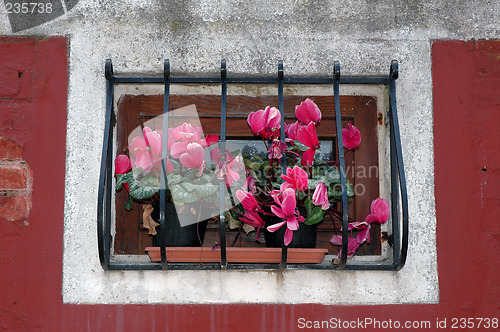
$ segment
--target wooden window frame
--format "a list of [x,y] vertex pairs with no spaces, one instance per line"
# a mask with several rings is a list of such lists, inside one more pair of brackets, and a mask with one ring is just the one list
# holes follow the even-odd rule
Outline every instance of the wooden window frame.
[[[364,194],[354,198],[349,205],[349,216],[358,221],[362,221],[370,212],[370,202],[379,196],[379,183],[378,172],[375,177],[355,178],[355,174],[360,166],[370,170],[374,166],[378,168],[377,126],[382,125],[378,118],[383,115],[377,113],[377,100],[372,96],[341,96],[340,101],[343,127],[347,127],[348,122],[356,125],[362,134],[363,142],[358,150],[346,153],[347,178],[354,188],[365,188]],[[129,133],[146,121],[163,114],[164,95],[133,95],[129,94],[120,96],[117,113],[117,154],[127,154],[128,138]],[[135,202],[132,211],[126,211],[124,207],[127,202],[126,192],[122,190],[116,194],[116,231],[114,239],[114,253],[132,255],[145,254],[144,248],[151,246],[151,238],[141,226],[142,207]],[[227,97],[227,123],[226,130],[227,140],[236,139],[255,139],[246,121],[248,114],[269,105],[277,105],[278,97],[269,95],[256,97],[230,94]],[[172,110],[195,104],[202,126],[207,133],[220,133],[220,95],[212,94],[205,95],[171,94],[169,102]],[[285,121],[289,123],[296,121],[293,108],[306,98],[312,98],[321,110],[323,118],[317,129],[319,140],[330,140],[336,156],[336,144],[334,100],[333,96],[313,95],[285,95]],[[341,220],[335,220],[335,227],[328,215],[318,229],[317,247],[328,249],[328,255],[338,255],[338,247],[329,243],[330,237],[341,229]],[[379,225],[373,225],[370,232],[371,243],[362,245],[358,251],[358,255],[380,255],[383,236]],[[203,246],[213,246],[218,240],[218,225],[209,225]],[[255,235],[240,233],[236,246],[251,247],[259,246],[255,241]],[[235,236],[234,232],[228,231],[228,246]]]

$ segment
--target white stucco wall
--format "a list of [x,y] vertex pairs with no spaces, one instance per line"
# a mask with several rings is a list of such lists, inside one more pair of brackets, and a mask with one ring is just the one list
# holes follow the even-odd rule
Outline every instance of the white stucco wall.
[[[233,302],[355,304],[402,303],[434,303],[439,301],[435,235],[436,223],[434,205],[431,45],[433,39],[464,39],[499,38],[500,4],[497,0],[447,2],[442,0],[397,2],[388,0],[258,1],[112,1],[102,2],[83,0],[67,14],[41,26],[26,30],[15,35],[68,35],[70,42],[70,75],[68,97],[68,113],[63,278],[62,292],[64,301],[74,303],[229,303]],[[399,59],[400,74],[397,84],[398,107],[409,198],[410,229],[409,250],[406,266],[400,272],[296,271],[274,272],[208,271],[190,271],[106,272],[100,267],[97,250],[96,218],[97,214],[97,192],[104,123],[105,95],[104,60],[112,57],[116,72],[163,72],[163,59],[170,58],[173,73],[217,72],[222,58],[228,59],[228,73],[261,74],[275,73],[278,59],[284,59],[286,74],[331,74],[333,62],[339,60],[345,75],[386,74],[391,59]],[[0,14],[0,34],[12,35],[6,14]]]

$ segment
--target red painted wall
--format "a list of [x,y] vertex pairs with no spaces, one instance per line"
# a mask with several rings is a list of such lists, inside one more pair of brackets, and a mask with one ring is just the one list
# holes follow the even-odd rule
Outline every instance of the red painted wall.
[[437,318],[442,322],[445,318],[450,329],[453,317],[500,317],[500,41],[469,42],[443,41],[435,42],[432,49],[432,61],[434,98],[435,182],[440,303],[432,305],[330,306],[314,304],[286,305],[91,305],[62,304],[61,292],[66,110],[68,74],[67,49],[68,40],[64,38],[0,38],[0,136],[10,139],[0,139],[0,168],[10,162],[12,166],[29,165],[33,176],[20,177],[21,181],[10,181],[5,172],[0,173],[0,204],[5,207],[6,191],[12,196],[32,183],[32,207],[28,210],[0,212],[0,331],[117,331],[180,330],[209,331],[298,330],[298,318],[304,318],[309,321],[337,318],[344,321],[370,318],[380,321],[430,321],[434,331]]

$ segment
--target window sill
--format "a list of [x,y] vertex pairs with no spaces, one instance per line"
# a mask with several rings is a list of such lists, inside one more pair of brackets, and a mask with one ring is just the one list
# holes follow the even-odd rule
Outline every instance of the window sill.
[[[186,263],[213,263],[220,262],[221,258],[221,252],[220,248],[213,249],[209,247],[166,247],[166,252],[167,262]],[[280,263],[281,259],[281,248],[248,248],[230,247],[226,248],[227,260],[230,263]],[[289,248],[287,256],[287,262],[292,264],[309,263],[314,264],[322,262],[328,249],[306,248]],[[147,247],[146,250],[152,262],[161,262],[160,247]]]

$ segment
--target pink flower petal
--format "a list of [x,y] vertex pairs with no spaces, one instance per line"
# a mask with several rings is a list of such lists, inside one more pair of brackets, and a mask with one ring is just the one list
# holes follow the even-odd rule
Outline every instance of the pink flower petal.
[[378,216],[374,214],[372,214],[368,215],[365,219],[365,222],[368,224],[376,222],[374,223],[381,223],[381,221]]
[[263,227],[265,224],[258,213],[253,211],[246,211],[243,217],[240,218],[241,221],[249,224],[255,227]]
[[182,154],[179,158],[180,161],[183,166],[195,169],[196,168],[200,168],[204,160],[203,161],[204,155],[204,151],[201,145],[197,143],[189,143],[186,148],[186,152]]
[[273,139],[278,137],[279,133],[281,117],[279,110],[273,107],[267,106],[265,109],[250,113],[247,118],[247,122],[255,135],[263,137],[267,139]]
[[321,120],[321,112],[317,105],[311,99],[307,98],[299,105],[295,107],[295,114],[298,120],[307,125],[311,122],[318,124]]
[[274,232],[280,228],[287,223],[285,222],[287,221],[284,221],[268,226],[267,229],[269,232]]
[[348,225],[348,230],[357,229],[364,229],[369,226],[368,222],[364,221],[360,222],[356,222],[350,223]]
[[293,231],[287,228],[285,231],[284,240],[284,242],[285,246],[288,246],[291,242],[293,238]]
[[367,227],[361,231],[360,231],[356,237],[357,242],[360,244],[361,244],[365,241],[370,242],[370,231],[371,227],[369,226]]
[[381,198],[378,198],[373,201],[372,201],[370,209],[371,209],[371,214],[372,214],[376,215],[379,219],[381,224],[385,223],[387,221],[390,214],[390,208],[389,204],[385,199]]
[[278,217],[282,219],[287,219],[287,214],[286,216],[281,208],[274,205],[272,205],[271,208],[272,213],[273,213]]
[[172,173],[174,171],[174,167],[170,160],[168,156],[167,157],[167,163],[166,170],[167,174]]
[[299,224],[296,218],[297,217],[292,217],[288,219],[287,220],[287,228],[293,231],[298,230],[299,228]]
[[131,162],[128,156],[121,154],[116,157],[115,162],[115,174],[124,174],[128,172],[132,168],[131,163]]
[[328,209],[330,205],[328,200],[328,196],[327,189],[325,183],[321,182],[318,182],[318,183],[313,194],[312,203],[317,206],[321,206],[323,210],[327,210]]
[[140,150],[144,151],[145,150],[147,146],[145,141],[143,137],[137,136],[132,141],[129,146],[129,149],[132,153],[133,155],[134,151],[136,151]]
[[208,134],[201,142],[201,144],[204,148],[210,146],[219,142],[219,136],[212,134]]
[[333,235],[330,240],[330,242],[334,245],[342,245],[342,236],[338,235]]
[[187,148],[187,147],[189,143],[185,142],[177,142],[172,145],[171,150],[170,152],[172,157],[178,159],[182,154],[186,152]]
[[162,138],[160,134],[156,131],[150,131],[145,133],[145,139],[151,148],[151,149],[157,156],[161,156],[162,150]]
[[259,209],[259,207],[258,203],[253,195],[249,192],[242,190],[237,190],[235,194],[235,195],[242,204],[244,209],[246,210],[255,211]]
[[282,207],[283,212],[287,217],[288,218],[292,217],[295,213],[296,205],[296,199],[295,194],[296,196],[295,190],[291,188],[287,188],[283,193],[283,198],[281,207]]
[[342,129],[342,133],[343,143],[344,147],[348,149],[353,150],[357,149],[360,145],[361,141],[361,135],[358,129],[353,125],[349,123],[347,130],[346,128]]
[[316,150],[311,149],[305,150],[302,154],[301,164],[306,167],[310,166],[313,164]]
[[298,130],[297,138],[301,143],[310,148],[315,150],[319,148],[319,140],[316,132],[315,123],[311,122],[306,126],[301,127],[299,131]]

